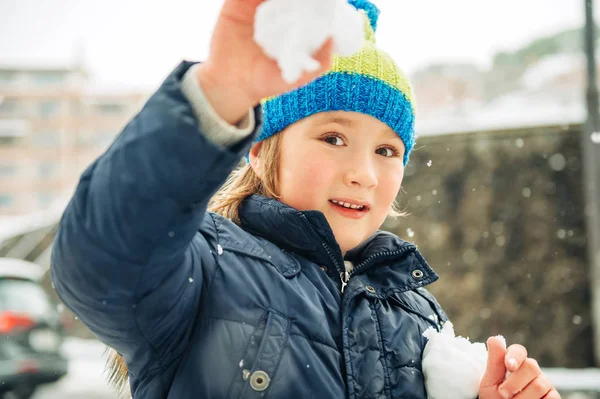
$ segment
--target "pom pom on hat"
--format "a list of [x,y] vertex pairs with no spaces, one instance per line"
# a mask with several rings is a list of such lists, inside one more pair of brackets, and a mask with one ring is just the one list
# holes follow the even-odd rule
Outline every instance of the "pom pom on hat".
[[348,0],[349,4],[353,5],[357,9],[365,11],[369,19],[373,31],[376,31],[378,19],[380,14],[379,8],[369,0]]

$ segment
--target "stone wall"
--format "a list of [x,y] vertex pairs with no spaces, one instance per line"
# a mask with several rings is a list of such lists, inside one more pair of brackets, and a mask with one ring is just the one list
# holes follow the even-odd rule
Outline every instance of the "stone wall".
[[456,333],[481,342],[491,335],[503,334],[509,343],[523,343],[543,367],[594,367],[590,313],[590,295],[583,210],[583,192],[579,140],[582,126],[564,126],[503,131],[421,137],[411,158],[399,202],[410,215],[405,218],[386,221],[384,227],[417,244],[427,260],[440,276],[440,280],[428,287],[441,303],[455,325]]

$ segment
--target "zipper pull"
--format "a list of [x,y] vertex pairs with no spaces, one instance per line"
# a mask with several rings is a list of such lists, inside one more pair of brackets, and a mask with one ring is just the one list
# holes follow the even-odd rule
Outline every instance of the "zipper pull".
[[344,291],[344,290],[348,283],[350,275],[346,269],[345,271],[340,273],[341,284],[341,292],[343,295]]

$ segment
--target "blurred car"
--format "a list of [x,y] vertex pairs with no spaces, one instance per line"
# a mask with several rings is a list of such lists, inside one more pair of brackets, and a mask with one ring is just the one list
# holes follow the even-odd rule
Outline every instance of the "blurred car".
[[59,312],[40,284],[44,271],[40,266],[20,259],[0,258],[0,398],[26,399],[31,397],[39,385],[57,381],[67,373],[68,361],[60,351],[65,336],[65,332]]

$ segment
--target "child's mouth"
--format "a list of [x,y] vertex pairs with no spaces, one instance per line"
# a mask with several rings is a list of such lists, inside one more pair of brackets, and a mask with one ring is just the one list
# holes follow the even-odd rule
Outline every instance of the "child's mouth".
[[370,209],[368,205],[364,204],[352,203],[339,200],[329,200],[329,201],[333,208],[339,212],[344,216],[352,218],[360,218],[365,215],[368,211]]

